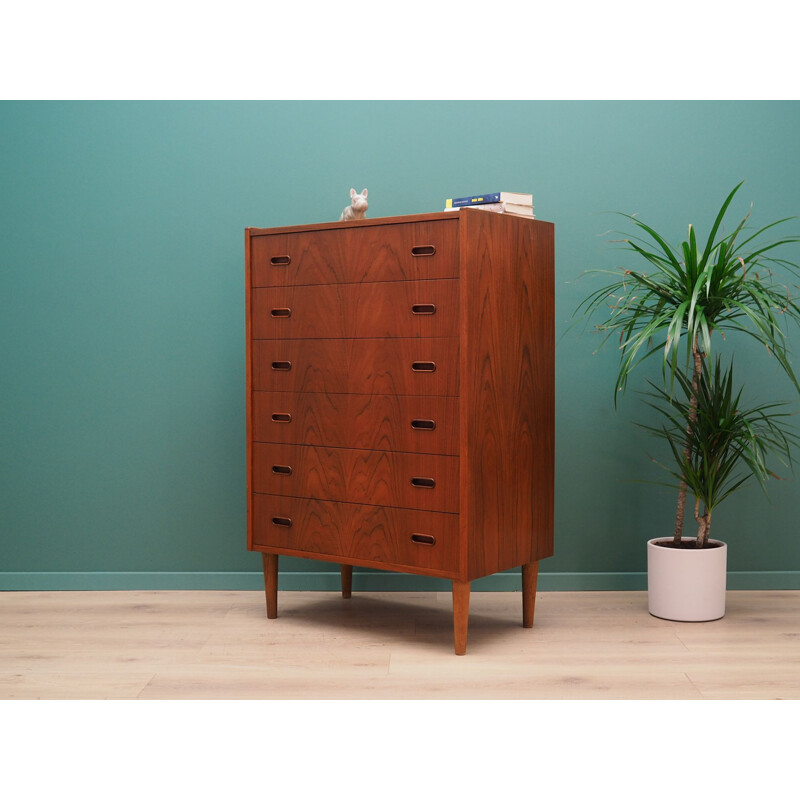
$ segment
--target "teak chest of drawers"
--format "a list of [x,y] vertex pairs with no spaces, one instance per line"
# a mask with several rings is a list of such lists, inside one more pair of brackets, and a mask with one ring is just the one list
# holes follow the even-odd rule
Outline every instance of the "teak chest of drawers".
[[539,560],[553,554],[554,365],[554,232],[552,223],[467,208],[456,212],[268,229],[246,228],[247,449],[248,549],[262,552],[268,617],[277,617],[278,555],[305,557],[340,563],[343,597],[350,597],[353,565],[447,578],[452,581],[455,653],[466,652],[470,581],[501,571],[522,566],[523,627],[532,627]]

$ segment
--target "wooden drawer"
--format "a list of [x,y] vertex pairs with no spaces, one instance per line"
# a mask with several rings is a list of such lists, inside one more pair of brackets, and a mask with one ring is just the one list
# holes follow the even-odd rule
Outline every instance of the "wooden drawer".
[[458,513],[459,461],[458,456],[447,456],[297,445],[253,443],[253,492],[290,495],[301,497]]
[[253,546],[293,551],[302,554],[327,556],[331,561],[341,559],[362,563],[367,562],[379,568],[412,569],[435,574],[455,574],[458,570],[458,514],[422,511],[261,494],[253,494]]
[[321,230],[253,236],[251,240],[252,287],[409,280],[458,277],[458,223],[456,219],[424,222],[377,225],[373,227],[347,226]]
[[454,338],[408,339],[328,339],[253,340],[253,389],[270,391],[455,396],[458,392],[458,340]]
[[458,279],[410,281],[261,288],[252,291],[252,334],[254,339],[397,337],[437,337],[458,335]]
[[253,392],[252,433],[254,441],[413,452],[452,455],[458,455],[458,398],[449,397],[277,392]]

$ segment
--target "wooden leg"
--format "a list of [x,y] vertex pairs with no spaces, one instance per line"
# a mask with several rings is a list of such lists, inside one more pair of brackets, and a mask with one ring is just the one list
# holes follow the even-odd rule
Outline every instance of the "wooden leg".
[[536,591],[539,562],[537,561],[531,563],[522,565],[522,591],[523,613],[523,627],[528,628],[533,627]]
[[277,618],[277,598],[278,576],[278,555],[274,554],[262,553],[263,566],[265,585],[267,616],[268,620]]
[[341,575],[342,597],[346,599],[351,597],[352,587],[352,583],[353,565],[342,565],[341,566]]
[[462,655],[466,654],[470,592],[470,582],[453,580],[452,583],[453,605],[454,631],[455,655]]

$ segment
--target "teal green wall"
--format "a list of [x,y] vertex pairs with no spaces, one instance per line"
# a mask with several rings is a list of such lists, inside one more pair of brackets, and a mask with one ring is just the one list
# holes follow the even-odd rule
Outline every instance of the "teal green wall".
[[[736,214],[755,201],[754,222],[800,213],[800,102],[0,102],[0,459],[0,588],[258,588],[260,557],[245,549],[245,450],[243,228],[337,220],[351,188],[369,187],[370,217],[438,211],[447,196],[494,189],[532,191],[538,217],[556,223],[558,348],[557,361],[556,555],[542,565],[542,589],[644,588],[645,539],[671,532],[673,494],[635,479],[654,473],[630,418],[641,418],[632,392],[614,412],[611,394],[615,363],[614,348],[592,355],[598,343],[590,330],[569,329],[573,309],[594,284],[576,279],[585,268],[615,265],[619,255],[605,233],[618,222],[607,211],[636,212],[678,241],[690,221],[707,228],[724,195],[745,178]],[[800,588],[800,549],[796,540],[798,480],[774,483],[768,502],[756,487],[742,492],[715,513],[715,534],[729,542],[730,588]],[[283,558],[282,587],[334,588],[334,565]],[[738,348],[763,399],[791,397],[787,382],[761,352]],[[356,577],[356,589],[439,588],[443,582],[375,571]],[[516,575],[488,578],[475,588],[517,588]]]

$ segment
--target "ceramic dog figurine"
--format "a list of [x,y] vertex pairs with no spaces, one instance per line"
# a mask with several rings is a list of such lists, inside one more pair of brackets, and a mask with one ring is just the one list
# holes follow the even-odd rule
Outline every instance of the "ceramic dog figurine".
[[345,221],[357,219],[364,219],[368,208],[367,195],[369,191],[365,187],[360,194],[356,192],[354,188],[350,188],[351,205],[345,208],[340,216],[339,221]]

